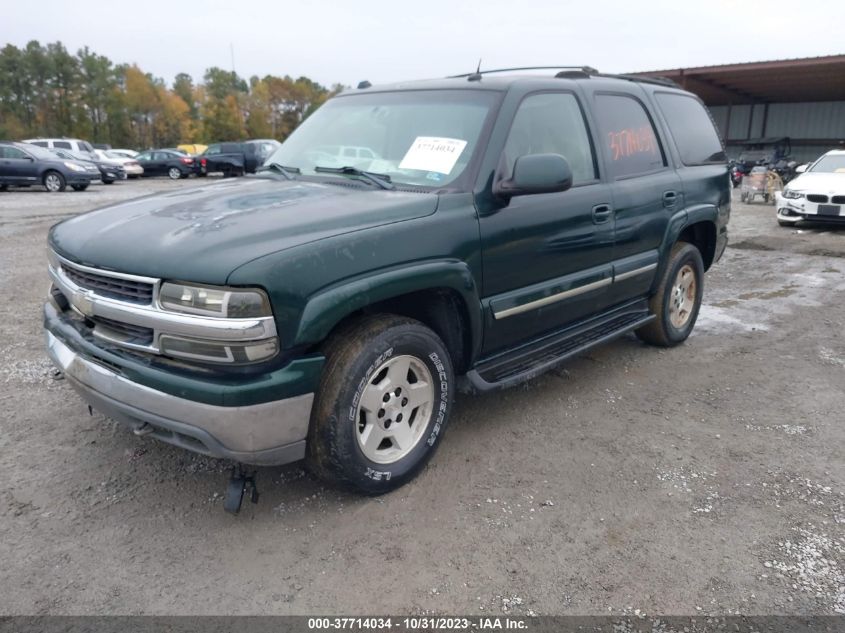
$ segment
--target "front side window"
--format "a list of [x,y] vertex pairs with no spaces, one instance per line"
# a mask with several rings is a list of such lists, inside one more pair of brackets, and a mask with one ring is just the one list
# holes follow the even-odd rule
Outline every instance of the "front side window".
[[528,96],[521,103],[513,122],[504,150],[507,173],[511,172],[516,158],[525,155],[550,153],[562,155],[569,162],[573,175],[573,185],[594,180],[597,176],[593,151],[583,114],[574,95],[567,93],[542,93]]
[[54,141],[52,145],[56,148],[66,149],[68,150],[72,149],[71,143],[66,141]]
[[726,162],[726,155],[711,118],[700,101],[691,96],[679,94],[657,92],[655,96],[661,111],[665,117],[672,135],[677,145],[683,165],[700,165]]
[[491,108],[501,95],[492,91],[464,89],[460,90],[425,90],[363,94],[337,97],[329,101],[307,119],[267,160],[284,166],[299,168],[304,175],[335,177],[318,169],[352,167],[389,176],[394,183],[426,187],[441,187],[457,180],[465,171],[481,140],[481,132]]
[[595,111],[610,176],[617,179],[654,172],[666,166],[665,158],[657,137],[654,126],[643,104],[635,98],[627,95],[599,94],[595,96]]
[[0,152],[2,152],[2,157],[8,159],[23,159],[27,158],[27,154],[21,150],[17,148],[10,146],[0,146]]

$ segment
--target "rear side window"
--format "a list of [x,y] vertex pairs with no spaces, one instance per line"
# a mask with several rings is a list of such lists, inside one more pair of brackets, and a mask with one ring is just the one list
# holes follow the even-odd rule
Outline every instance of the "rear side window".
[[46,148],[48,147],[48,142],[46,141],[33,141],[31,144]]
[[709,114],[698,100],[690,96],[670,93],[656,93],[655,96],[659,107],[667,122],[680,154],[683,165],[697,165],[726,162],[726,154]]
[[522,155],[549,153],[560,154],[566,158],[572,168],[574,185],[596,179],[596,171],[592,148],[584,118],[575,96],[569,93],[541,93],[528,96],[521,103],[513,121],[504,151],[508,173],[512,170],[516,159]]
[[598,94],[595,99],[595,113],[600,130],[610,176],[617,179],[649,173],[663,168],[666,164],[664,155],[656,134],[653,123],[642,103],[634,97],[624,95]]
[[55,148],[68,149],[68,150],[72,149],[71,143],[66,141],[54,141],[53,143],[53,147]]

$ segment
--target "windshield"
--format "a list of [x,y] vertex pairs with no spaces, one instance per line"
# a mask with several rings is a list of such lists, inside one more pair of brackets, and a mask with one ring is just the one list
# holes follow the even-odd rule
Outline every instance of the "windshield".
[[432,90],[358,95],[332,99],[305,121],[266,161],[290,168],[298,168],[302,174],[315,175],[317,167],[332,168],[349,167],[389,176],[393,183],[420,186],[440,187],[455,181],[465,170],[477,146],[486,117],[498,95],[492,92],[471,90]]
[[845,154],[830,154],[822,157],[808,170],[814,172],[845,173]]
[[39,146],[27,144],[26,151],[37,158],[44,160],[56,160],[57,156],[50,150]]

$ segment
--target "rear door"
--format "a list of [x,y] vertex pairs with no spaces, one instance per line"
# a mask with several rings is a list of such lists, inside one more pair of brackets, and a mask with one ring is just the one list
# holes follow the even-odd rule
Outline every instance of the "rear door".
[[483,289],[487,311],[483,353],[491,353],[564,326],[601,310],[611,281],[614,227],[609,187],[599,179],[596,157],[580,100],[573,91],[543,91],[525,95],[517,107],[500,160],[504,173],[510,173],[516,158],[531,154],[553,153],[563,155],[573,170],[573,188],[563,192],[513,197],[506,206],[485,213],[479,218],[483,253]]
[[659,257],[659,248],[664,238],[671,216],[683,207],[683,194],[681,182],[668,157],[665,143],[646,104],[646,94],[635,84],[631,84],[631,92],[594,91],[592,95],[593,111],[599,134],[599,143],[611,188],[615,223],[615,242],[613,251],[613,269],[614,283],[610,290],[611,303],[616,304],[647,294],[656,273]]

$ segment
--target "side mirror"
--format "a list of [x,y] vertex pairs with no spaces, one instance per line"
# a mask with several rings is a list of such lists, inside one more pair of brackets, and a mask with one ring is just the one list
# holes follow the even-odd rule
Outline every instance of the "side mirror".
[[511,176],[495,183],[493,187],[493,195],[508,199],[514,196],[547,193],[561,192],[571,188],[573,180],[572,170],[567,160],[559,154],[532,154],[520,156],[516,159]]
[[803,164],[796,167],[795,170],[796,173],[803,173],[807,170],[808,166],[808,164]]

